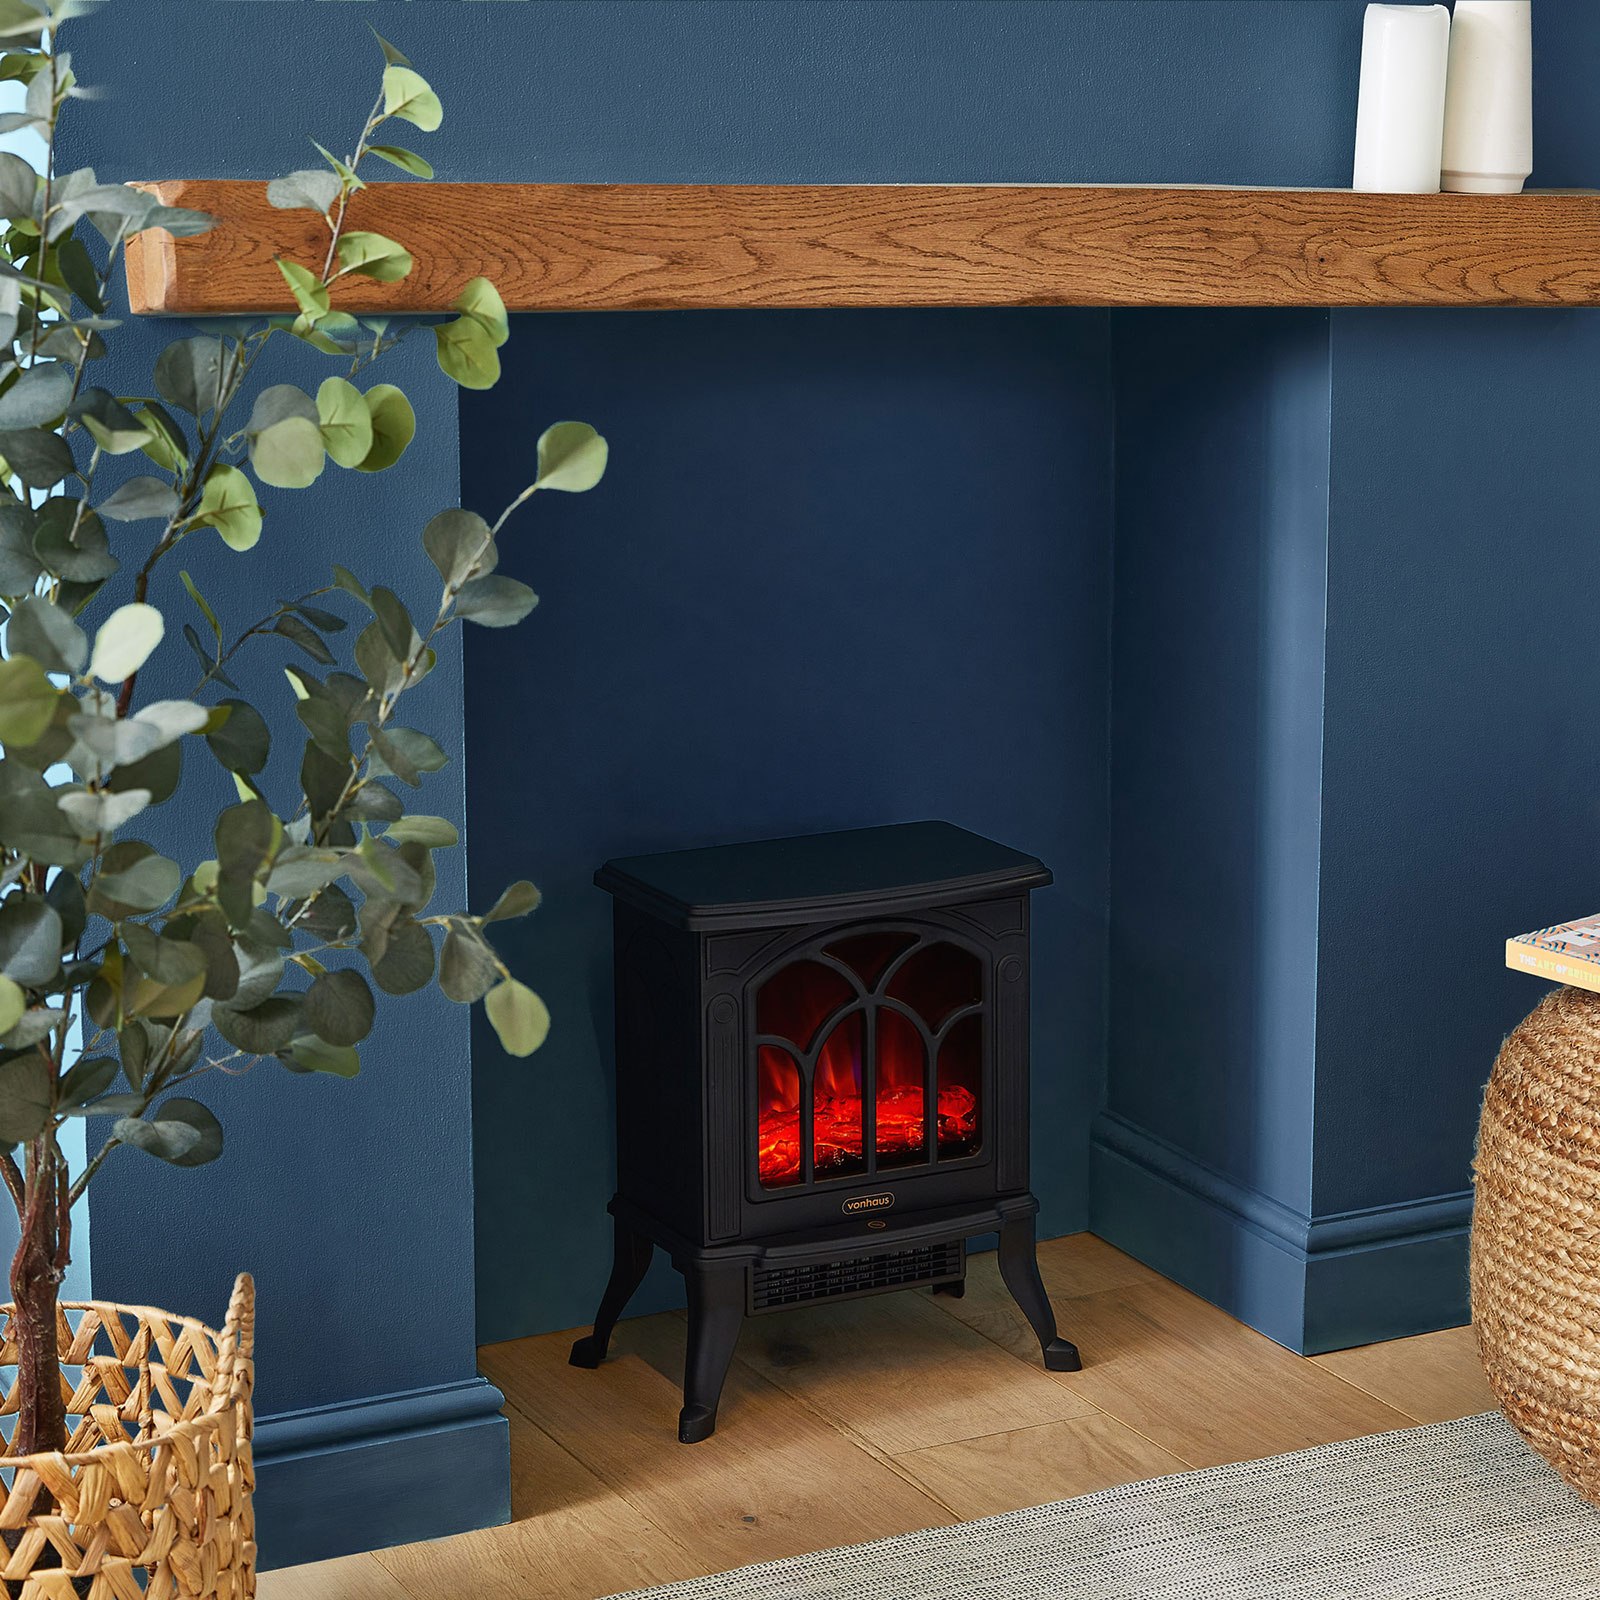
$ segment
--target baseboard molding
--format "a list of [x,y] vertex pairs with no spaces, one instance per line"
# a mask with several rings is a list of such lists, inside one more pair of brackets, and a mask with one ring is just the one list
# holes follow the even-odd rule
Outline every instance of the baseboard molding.
[[257,1419],[254,1437],[257,1537],[262,1571],[505,1523],[510,1517],[509,1429],[500,1412],[504,1397],[482,1377],[462,1382]]
[[1111,1113],[1096,1120],[1091,1156],[1091,1225],[1092,1231],[1297,1353],[1311,1354],[1460,1325],[1468,1320],[1467,1254],[1471,1191],[1366,1210],[1312,1218],[1238,1183]]

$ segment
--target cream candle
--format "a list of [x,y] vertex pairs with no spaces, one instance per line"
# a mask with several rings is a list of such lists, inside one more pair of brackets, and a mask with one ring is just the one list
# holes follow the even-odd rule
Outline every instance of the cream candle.
[[1533,166],[1531,0],[1457,0],[1452,26],[1444,130],[1442,186],[1445,190],[1479,193],[1519,193]]
[[1363,192],[1433,193],[1439,191],[1451,13],[1442,5],[1369,4],[1365,14],[1353,186]]

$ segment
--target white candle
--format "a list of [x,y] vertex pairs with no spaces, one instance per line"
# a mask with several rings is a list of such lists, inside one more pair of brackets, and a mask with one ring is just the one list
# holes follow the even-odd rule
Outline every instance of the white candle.
[[1442,185],[1445,190],[1475,193],[1519,193],[1533,166],[1531,0],[1457,0],[1452,24],[1444,132]]
[[1449,58],[1450,14],[1444,6],[1370,4],[1365,15],[1353,187],[1362,192],[1434,193],[1439,191],[1447,67]]

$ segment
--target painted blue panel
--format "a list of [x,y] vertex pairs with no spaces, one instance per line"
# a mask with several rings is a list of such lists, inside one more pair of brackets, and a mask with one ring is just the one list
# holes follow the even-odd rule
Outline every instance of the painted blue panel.
[[1583,699],[1600,566],[1593,510],[1600,487],[1592,445],[1600,424],[1600,317],[1593,312],[1336,312],[1321,970],[1315,1210],[1332,1211],[1457,1190],[1468,1184],[1480,1093],[1503,1034],[1546,992],[1542,984],[1503,969],[1505,936],[1600,907],[1600,867],[1592,841],[1600,752]]
[[1118,313],[1115,325],[1118,466],[1113,631],[1110,1004],[1107,1104],[1111,1111],[1280,1204],[1304,1213],[1309,1203],[1315,990],[1320,716],[1326,526],[1329,357],[1325,312]]
[[[379,4],[306,8],[269,0],[140,0],[115,22],[116,69],[83,58],[92,75],[147,92],[165,115],[141,122],[131,155],[139,175],[194,173],[198,142],[207,176],[269,175],[311,158],[300,131],[345,148],[323,131],[374,58],[368,21],[390,33],[440,89],[448,114],[442,131],[422,141],[441,178],[609,182],[1142,181],[1333,185],[1349,183],[1363,0],[908,0],[667,0],[543,0],[531,5]],[[218,127],[218,103],[195,85],[232,79],[246,61],[256,99]],[[114,102],[87,109],[85,124],[103,126],[123,114]]]
[[1106,314],[1021,311],[703,313],[518,319],[500,388],[463,401],[463,477],[471,505],[492,513],[526,482],[539,427],[568,414],[593,420],[615,443],[608,479],[587,498],[539,497],[502,541],[502,568],[533,582],[543,601],[521,630],[472,633],[467,650],[474,900],[486,902],[502,879],[527,874],[546,891],[539,914],[500,935],[522,969],[538,975],[556,1018],[547,1047],[527,1064],[506,1061],[485,1031],[476,1038],[481,1334],[491,1339],[589,1318],[609,1265],[611,1187],[609,900],[589,880],[611,855],[938,816],[1038,854],[1056,871],[1056,886],[1035,895],[1035,1175],[1047,1234],[1083,1226],[1086,1124],[1098,1090],[1105,875],[1105,661],[1110,458]]

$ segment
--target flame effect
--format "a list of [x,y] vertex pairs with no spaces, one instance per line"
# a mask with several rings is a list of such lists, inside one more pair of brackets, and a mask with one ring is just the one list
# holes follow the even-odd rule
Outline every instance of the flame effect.
[[[815,1177],[822,1178],[864,1170],[860,1015],[847,1018],[830,1035],[817,1064],[813,1124]],[[921,1158],[925,1141],[922,1043],[913,1028],[894,1012],[879,1012],[876,1147],[880,1163]],[[802,1181],[802,1141],[799,1073],[794,1061],[781,1051],[765,1046],[760,1050],[759,1173],[763,1186],[777,1187]],[[976,1142],[978,1102],[971,1088],[949,1083],[938,1092],[937,1133],[940,1154],[963,1155]]]

